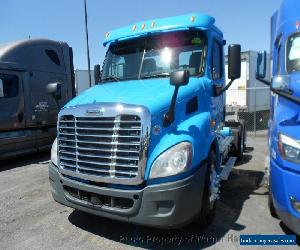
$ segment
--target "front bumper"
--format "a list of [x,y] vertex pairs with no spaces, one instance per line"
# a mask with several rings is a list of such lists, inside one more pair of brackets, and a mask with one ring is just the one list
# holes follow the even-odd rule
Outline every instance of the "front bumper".
[[298,201],[300,201],[300,191],[299,187],[300,181],[300,174],[295,173],[284,169],[280,166],[272,159],[270,163],[271,163],[270,168],[270,182],[274,204],[274,206],[278,215],[288,228],[298,235],[300,235],[300,213],[294,209],[290,197],[294,198]]
[[200,211],[202,203],[202,197],[206,168],[203,164],[198,171],[191,176],[185,179],[169,183],[147,186],[139,190],[118,189],[87,184],[61,175],[56,166],[50,163],[49,168],[49,175],[51,190],[54,200],[67,206],[93,214],[100,216],[117,220],[131,222],[137,224],[154,227],[163,228],[177,228],[189,223],[197,217]]

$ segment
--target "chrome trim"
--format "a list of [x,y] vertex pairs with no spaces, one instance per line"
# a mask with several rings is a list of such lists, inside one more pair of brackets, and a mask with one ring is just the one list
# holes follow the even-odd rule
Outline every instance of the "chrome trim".
[[[130,185],[138,185],[143,182],[147,158],[151,125],[151,115],[149,111],[146,107],[133,105],[114,103],[94,103],[71,107],[61,110],[58,116],[57,132],[58,140],[58,159],[59,171],[61,174],[86,180],[106,183]],[[81,160],[78,158],[84,155],[78,153],[79,150],[92,151],[99,151],[111,153],[109,157],[105,157],[109,162],[104,163],[110,167],[106,172],[109,172],[110,176],[99,176],[91,174],[86,174],[79,172],[78,167],[84,169],[78,166]],[[113,123],[113,128],[104,129],[103,127],[95,128],[95,131],[99,131],[99,134],[92,135],[81,134],[81,130],[85,130],[93,131],[89,128],[82,128],[76,125],[81,122],[78,119],[83,118],[85,119],[94,118],[104,119],[109,117],[115,118],[112,120],[108,120],[103,122],[99,121],[99,124],[109,123]],[[121,115],[138,116],[141,120],[135,124],[141,124],[141,126],[136,128],[129,128],[129,130],[136,130],[140,131],[140,137],[134,136],[125,136],[119,135],[119,131],[128,130],[120,128],[122,121],[119,120]],[[122,166],[121,162],[116,164],[117,154],[117,153],[135,153],[139,163],[135,166],[123,164],[123,167],[137,169],[137,174],[130,175],[130,172],[124,173],[120,170],[115,169],[116,166]],[[67,153],[66,151],[64,157],[59,156],[63,150],[68,148],[74,150],[73,155],[76,155],[76,162],[73,157],[73,161],[77,164],[63,164],[70,169],[68,170],[61,165],[61,159],[65,158]],[[97,150],[85,145],[77,145],[83,142],[77,138],[81,136],[108,140],[104,142],[91,141],[83,143],[87,144],[94,144],[106,146],[113,146],[108,149],[102,149],[101,147]],[[139,151],[118,149],[117,145],[139,145]],[[73,128],[67,128],[68,132],[61,133],[59,125],[65,123],[72,123]],[[128,138],[139,139],[139,142],[127,143],[118,142],[118,138]],[[60,136],[67,136],[75,137],[72,139],[65,139],[65,141],[69,141],[75,145],[75,151],[73,146],[60,144],[64,139]],[[74,116],[74,121],[65,122],[60,120],[65,116]],[[101,137],[101,130],[112,131],[113,135]],[[103,164],[100,161],[94,162],[89,159],[90,163],[93,167]],[[114,176],[119,173],[130,176],[124,177]],[[95,174],[103,170],[95,168]],[[90,112],[90,110],[101,110],[101,112]],[[135,160],[132,155],[126,159]],[[68,153],[71,157],[72,152]],[[92,122],[97,123],[97,121]]]

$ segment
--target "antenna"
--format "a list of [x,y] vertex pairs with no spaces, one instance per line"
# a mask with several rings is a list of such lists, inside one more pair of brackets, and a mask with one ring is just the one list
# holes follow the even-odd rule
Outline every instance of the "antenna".
[[84,6],[85,22],[85,27],[86,39],[87,55],[88,69],[89,81],[89,85],[91,88],[91,79],[90,62],[89,45],[88,27],[87,20],[87,13],[86,0],[84,0]]

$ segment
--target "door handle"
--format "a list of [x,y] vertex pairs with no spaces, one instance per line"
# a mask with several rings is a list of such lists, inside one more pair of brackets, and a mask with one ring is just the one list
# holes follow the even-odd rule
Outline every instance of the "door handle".
[[21,123],[23,121],[24,117],[24,113],[23,112],[19,112],[18,115],[18,121]]

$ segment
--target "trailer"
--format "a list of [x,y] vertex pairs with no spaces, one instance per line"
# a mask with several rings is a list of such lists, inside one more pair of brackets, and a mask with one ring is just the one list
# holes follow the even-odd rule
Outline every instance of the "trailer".
[[[226,111],[228,115],[235,115],[239,119],[243,119],[246,121],[248,130],[256,130],[267,129],[268,125],[268,121],[270,109],[270,89],[258,80],[256,79],[255,74],[257,63],[258,52],[254,51],[246,51],[241,53],[241,78],[236,80],[232,85],[230,89],[226,93]],[[266,80],[270,80],[270,66],[269,62],[270,57],[268,53],[267,58],[268,59]],[[227,58],[226,56],[226,64],[225,66],[226,72],[228,71]],[[226,82],[229,83],[230,79],[226,78]]]
[[84,70],[76,69],[75,72],[75,79],[76,91],[76,95],[78,95],[82,93],[82,92],[95,85],[94,70],[91,70],[91,81],[92,85],[90,87],[89,84],[89,75],[88,70]]

